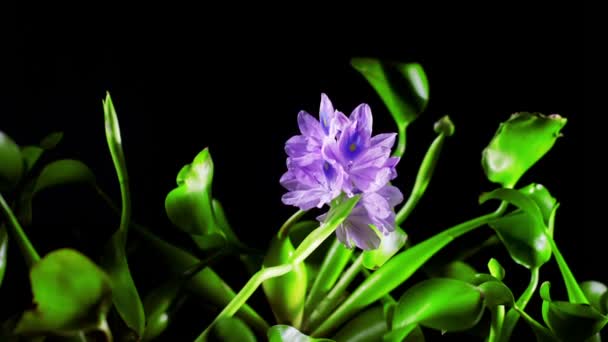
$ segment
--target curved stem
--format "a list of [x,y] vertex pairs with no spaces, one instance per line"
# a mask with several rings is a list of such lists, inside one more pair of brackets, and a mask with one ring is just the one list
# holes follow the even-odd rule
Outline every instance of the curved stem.
[[0,208],[6,219],[11,233],[15,239],[25,259],[26,263],[29,269],[37,262],[41,259],[39,255],[31,243],[10,207],[5,200],[2,194],[0,194]]
[[590,303],[584,294],[568,265],[560,252],[555,242],[551,236],[547,236],[552,248],[554,257],[557,263],[563,278],[566,288],[569,300],[571,303],[588,304]]
[[362,268],[363,257],[363,253],[360,253],[359,255],[346,271],[342,275],[337,283],[327,295],[319,304],[317,308],[310,314],[310,318],[305,326],[305,330],[310,326],[314,326],[321,320],[327,317],[331,310],[334,309],[338,301],[344,293],[347,288]]
[[[531,274],[529,283],[527,287],[516,302],[517,307],[524,310],[530,300],[538,285],[539,277],[539,268],[535,268],[531,270]],[[500,340],[506,342],[510,340],[512,332],[517,323],[520,316],[515,308],[511,308],[507,314],[502,328]]]
[[298,211],[288,218],[280,228],[278,232],[277,236],[279,239],[283,239],[289,234],[289,230],[293,225],[299,221],[299,220],[307,211],[302,210],[298,210]]
[[490,333],[488,338],[488,342],[498,342],[501,336],[501,331],[503,326],[503,322],[505,317],[505,309],[504,305],[500,305],[495,308],[491,310],[491,320]]
[[406,149],[406,133],[407,125],[405,124],[399,124],[398,122],[398,143],[394,153],[393,152],[393,156],[398,157],[402,157]]
[[442,148],[446,137],[445,134],[441,133],[435,139],[429,148],[420,166],[415,182],[414,186],[407,201],[400,209],[396,215],[396,224],[399,225],[404,222],[416,206],[424,194],[432,177]]

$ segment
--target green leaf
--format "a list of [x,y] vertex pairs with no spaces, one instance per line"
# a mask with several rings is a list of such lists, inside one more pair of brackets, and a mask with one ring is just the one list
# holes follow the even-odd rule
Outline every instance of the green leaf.
[[501,281],[504,279],[505,274],[505,270],[500,263],[496,259],[492,258],[491,258],[488,264],[488,268],[492,276]]
[[[152,234],[140,226],[138,231],[147,243],[151,252],[151,262],[157,263],[163,268],[170,272],[174,277],[182,275],[184,272],[201,262],[198,258],[187,252],[167,242]],[[186,289],[191,293],[210,302],[218,307],[225,307],[236,294],[211,267],[206,267],[191,277],[186,284]],[[242,318],[251,326],[257,330],[265,332],[268,326],[264,320],[254,311],[247,304],[236,313]]]
[[371,250],[363,250],[363,264],[366,268],[375,270],[379,268],[403,247],[407,239],[407,235],[399,226],[394,231],[382,237],[380,245],[377,249]]
[[44,151],[41,147],[35,146],[25,146],[21,148],[21,154],[23,158],[25,166],[25,172],[30,172],[42,155]]
[[485,298],[486,304],[489,308],[494,308],[499,305],[512,306],[514,302],[514,298],[512,293],[508,287],[500,281],[488,281],[476,286],[483,294]]
[[305,335],[295,328],[290,326],[284,325],[275,325],[270,328],[267,333],[268,338],[269,342],[331,342],[334,340],[323,338],[313,338]]
[[81,183],[94,185],[96,181],[95,176],[88,166],[79,160],[65,159],[52,162],[46,165],[42,170],[36,180],[34,191],[36,193],[48,188],[68,184]]
[[178,187],[169,192],[165,200],[165,208],[168,216],[172,223],[182,230],[192,235],[193,239],[201,249],[206,250],[220,247],[225,243],[226,235],[216,223],[213,208],[211,190],[214,170],[213,163],[209,150],[206,148],[196,155],[192,163],[183,167],[178,174],[177,179]]
[[[278,324],[288,324],[299,326],[301,323],[304,311],[304,303],[306,295],[307,279],[307,271],[305,263],[303,262],[294,266],[292,271],[282,276],[266,280],[262,286]],[[263,263],[264,267],[278,266],[289,262],[292,257],[295,250],[288,236],[280,240],[276,235],[271,241]]]
[[344,325],[332,338],[337,341],[348,341],[352,342],[373,341],[377,341],[381,339],[384,334],[388,332],[388,326],[384,314],[382,306],[374,306],[360,313]]
[[32,267],[30,277],[36,308],[25,312],[16,328],[16,333],[39,334],[51,333],[74,334],[81,330],[87,331],[99,328],[105,320],[105,316],[110,306],[111,300],[111,291],[110,282],[106,274],[85,256],[72,249],[59,249],[48,254]]
[[453,261],[442,267],[438,269],[431,272],[431,276],[437,278],[449,278],[463,281],[468,283],[472,283],[476,276],[478,272],[470,265],[465,262],[461,261]]
[[536,203],[540,210],[542,214],[545,224],[548,225],[551,214],[554,209],[558,204],[556,199],[551,195],[547,188],[540,184],[532,183],[518,190],[531,199]]
[[552,301],[550,295],[550,282],[544,282],[541,286],[540,294],[543,300],[542,312],[544,321],[555,334],[566,341],[582,341],[593,336],[601,330],[608,322],[608,317],[602,314],[592,306],[588,304],[578,304],[562,301]]
[[214,341],[237,342],[253,342],[257,341],[254,334],[246,324],[239,319],[234,317],[228,317],[222,319],[218,321],[213,330],[212,335]]
[[2,284],[6,269],[7,264],[8,240],[8,233],[5,225],[0,223],[0,289]]
[[603,314],[606,314],[605,308],[602,304],[602,297],[608,293],[608,289],[605,284],[597,281],[586,281],[581,283],[580,282],[580,287],[586,297],[591,305],[596,309]]
[[423,112],[427,105],[429,97],[429,90],[427,78],[423,68],[419,63],[399,63],[386,61],[370,58],[353,58],[350,63],[355,69],[361,73],[376,91],[389,110],[395,121],[399,130],[399,141],[396,153],[397,156],[402,156],[405,150],[405,136],[407,126],[417,118],[419,114]]
[[143,306],[129,269],[125,248],[131,213],[131,204],[128,174],[123,150],[118,118],[109,93],[103,103],[106,139],[116,172],[120,187],[122,208],[119,228],[112,236],[104,248],[101,263],[110,276],[112,283],[112,298],[114,305],[123,321],[138,337],[142,336],[145,326],[145,315]]
[[531,113],[524,112],[513,114],[508,120],[500,124],[499,128],[492,140],[482,153],[482,165],[487,177],[491,182],[498,183],[507,188],[512,188],[524,173],[549,151],[554,144],[567,120],[556,114],[547,116],[539,113]]
[[0,192],[11,190],[15,187],[21,178],[24,170],[24,164],[20,150],[17,144],[8,136],[1,131],[0,132],[0,159],[3,163],[0,163]]
[[552,250],[550,242],[546,234],[546,228],[541,211],[535,201],[517,190],[501,188],[480,196],[480,202],[483,203],[490,199],[499,199],[515,205],[521,209],[506,215],[488,224],[493,228],[515,262],[529,269],[539,267],[545,263],[550,259]]
[[435,278],[420,282],[408,289],[400,298],[394,313],[392,326],[395,331],[414,324],[418,324],[422,326],[442,331],[461,331],[473,327],[481,318],[484,308],[484,297],[479,289],[472,285],[459,280],[444,278]]
[[64,133],[59,131],[57,132],[53,132],[48,135],[42,139],[39,145],[44,149],[46,150],[50,150],[55,148],[60,142],[63,138]]

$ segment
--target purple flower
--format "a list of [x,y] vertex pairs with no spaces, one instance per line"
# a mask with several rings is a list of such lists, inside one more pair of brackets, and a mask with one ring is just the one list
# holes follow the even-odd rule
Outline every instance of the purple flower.
[[301,134],[290,138],[284,147],[287,154],[287,171],[281,178],[280,182],[288,191],[282,198],[283,203],[296,206],[304,210],[322,206],[331,202],[343,193],[350,197],[361,193],[361,199],[350,215],[336,231],[338,238],[349,247],[355,245],[363,249],[375,249],[380,243],[380,237],[376,231],[386,235],[394,230],[395,220],[394,207],[404,199],[398,189],[387,184],[397,176],[395,168],[399,159],[390,156],[395,140],[396,134],[380,134],[372,137],[372,114],[368,105],[362,104],[355,108],[349,117],[336,110],[327,96],[322,94],[318,120],[302,110],[298,115],[298,123]]

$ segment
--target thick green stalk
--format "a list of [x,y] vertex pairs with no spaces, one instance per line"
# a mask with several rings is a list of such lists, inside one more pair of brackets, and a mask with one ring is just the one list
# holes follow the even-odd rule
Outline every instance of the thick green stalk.
[[19,247],[27,265],[30,268],[37,262],[41,259],[39,255],[31,243],[10,207],[5,200],[1,193],[0,195],[0,208],[2,212],[8,223],[9,230],[16,241]]
[[500,341],[501,333],[505,316],[505,309],[504,305],[499,305],[491,310],[491,320],[490,333],[488,338],[488,342],[496,342]]
[[[524,310],[536,289],[538,284],[539,278],[539,268],[535,268],[531,270],[531,274],[529,283],[527,287],[516,302],[517,307]],[[512,332],[517,323],[520,316],[515,308],[511,308],[508,312],[505,319],[502,329],[501,334],[500,341],[506,342],[510,340]]]

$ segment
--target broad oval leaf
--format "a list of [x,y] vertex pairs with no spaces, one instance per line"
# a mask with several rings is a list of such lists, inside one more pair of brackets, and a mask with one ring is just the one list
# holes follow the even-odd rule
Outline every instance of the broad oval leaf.
[[34,188],[34,194],[48,188],[61,185],[77,183],[90,184],[95,184],[95,176],[88,166],[79,160],[67,159],[63,159],[52,162],[46,165],[42,170],[36,180]]
[[332,338],[336,341],[340,342],[345,341],[353,342],[376,341],[380,341],[384,335],[388,332],[388,327],[382,306],[374,306],[360,313],[344,325]]
[[111,287],[109,278],[101,269],[85,256],[72,249],[59,249],[48,254],[32,267],[30,277],[36,308],[24,313],[16,328],[16,333],[39,334],[52,333],[67,334],[96,329],[101,325],[111,304]]
[[297,329],[293,327],[286,325],[275,325],[268,330],[267,335],[269,342],[331,342],[334,340],[323,338],[316,338],[310,337],[304,334]]
[[234,317],[225,317],[227,318],[220,319],[214,326],[212,333],[214,340],[220,341],[231,342],[253,342],[257,341],[254,334],[248,326],[242,321],[238,318]]
[[0,191],[12,190],[17,183],[18,183],[22,176],[24,164],[20,150],[17,144],[7,135],[0,131],[0,160],[2,161],[0,164]]
[[25,146],[21,148],[21,152],[23,160],[24,160],[25,172],[29,172],[35,165],[42,155],[44,151],[41,147],[35,146]]
[[437,269],[432,271],[431,276],[437,278],[449,278],[463,281],[468,283],[472,283],[476,277],[478,273],[472,266],[462,261],[458,260],[449,263]]
[[393,232],[391,232],[387,235],[382,236],[380,246],[376,249],[363,251],[363,264],[366,268],[375,270],[379,268],[402,248],[406,242],[407,238],[407,235],[398,225]]
[[505,270],[502,266],[498,261],[492,257],[488,263],[488,268],[491,275],[497,279],[501,281],[504,279],[505,274]]
[[512,293],[506,285],[500,281],[489,281],[481,284],[477,286],[479,290],[483,293],[486,302],[486,306],[493,308],[500,305],[512,306],[514,302],[514,298]]
[[513,187],[524,173],[552,148],[567,120],[556,114],[546,116],[542,114],[522,112],[513,114],[507,121],[501,123],[495,135],[487,147],[482,152],[482,165],[487,177],[491,182],[498,183],[507,188]]
[[[303,316],[307,284],[307,271],[305,262],[302,262],[295,265],[292,271],[279,277],[268,279],[262,284],[263,288],[272,310],[279,324],[288,324],[299,326]],[[281,238],[276,236],[272,239],[263,263],[264,267],[278,266],[289,262],[291,259],[295,250],[289,237]]]
[[548,225],[551,214],[554,209],[558,204],[556,199],[551,195],[547,188],[540,184],[536,183],[532,183],[518,190],[535,202],[539,208],[542,214],[545,224]]
[[602,297],[608,293],[608,289],[605,284],[598,281],[586,281],[581,283],[580,282],[580,287],[590,304],[600,312],[606,314],[605,308],[602,304]]
[[556,335],[566,341],[583,341],[598,333],[608,322],[608,317],[602,314],[592,306],[588,304],[578,304],[562,301],[552,301],[550,295],[550,282],[544,282],[541,287],[541,296],[543,300],[542,311],[543,319],[547,325]]
[[409,289],[402,295],[394,311],[392,327],[396,330],[415,324],[419,324],[425,327],[443,331],[460,331],[468,329],[475,325],[481,318],[484,308],[484,297],[479,289],[472,285],[462,281],[448,278],[435,278],[420,282]]

